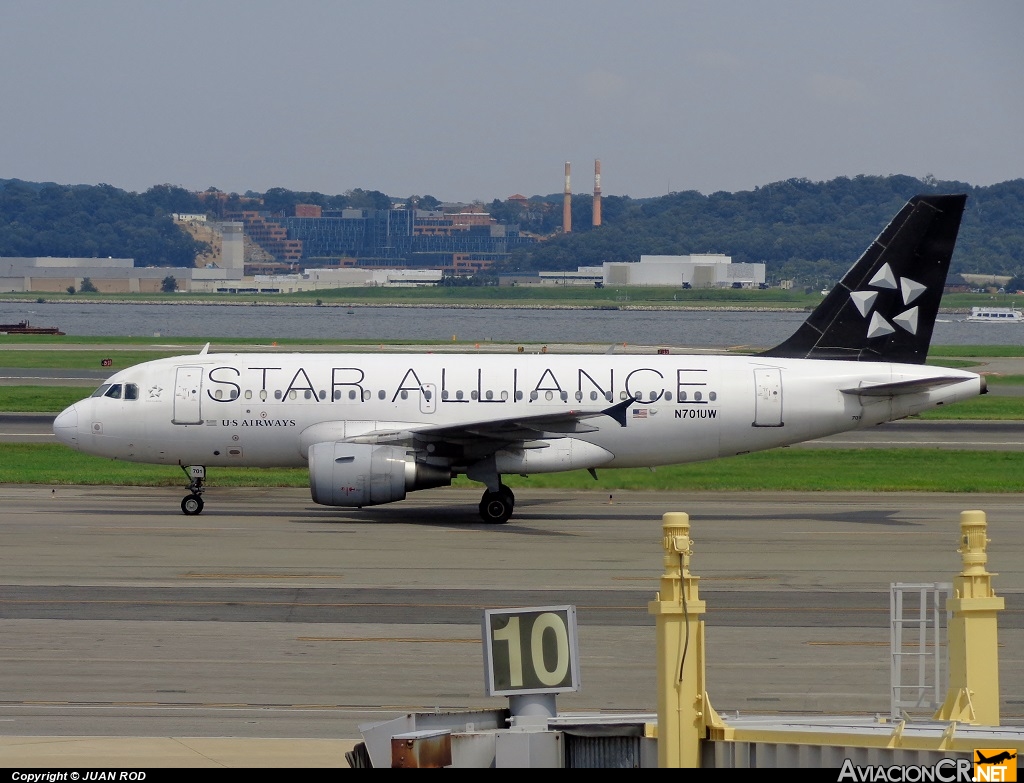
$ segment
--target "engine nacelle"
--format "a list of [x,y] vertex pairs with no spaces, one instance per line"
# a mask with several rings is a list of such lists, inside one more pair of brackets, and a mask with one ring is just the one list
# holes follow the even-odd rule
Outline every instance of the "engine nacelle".
[[308,453],[311,493],[313,501],[321,505],[356,507],[388,503],[404,499],[408,491],[451,484],[451,474],[448,469],[416,462],[405,448],[341,442],[321,442],[310,446]]

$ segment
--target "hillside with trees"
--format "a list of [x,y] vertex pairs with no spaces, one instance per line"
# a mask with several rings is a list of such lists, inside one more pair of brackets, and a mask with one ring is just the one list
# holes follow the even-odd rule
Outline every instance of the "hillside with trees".
[[205,248],[176,225],[171,216],[172,211],[198,211],[199,203],[195,196],[182,189],[162,185],[140,196],[108,185],[88,186],[64,186],[51,183],[38,184],[12,180],[0,180],[0,256],[27,257],[47,256],[62,257],[109,257],[134,258],[138,266],[192,266],[197,255]]
[[[641,255],[724,253],[737,262],[765,262],[769,281],[789,279],[825,284],[838,278],[910,196],[918,193],[965,192],[970,195],[953,261],[953,272],[1024,277],[1024,179],[984,187],[903,176],[860,176],[821,182],[793,179],[741,192],[704,195],[694,190],[645,199],[604,195],[601,227],[591,226],[592,196],[576,194],[572,198],[572,233],[561,234],[562,193],[494,201],[484,206],[498,222],[511,223],[544,240],[516,251],[498,271],[572,270],[609,261],[637,261]],[[395,198],[374,190],[353,189],[337,195],[273,188],[263,193],[227,194],[212,188],[198,194],[172,185],[156,185],[140,195],[103,184],[93,186],[0,180],[0,256],[132,257],[139,266],[190,266],[208,247],[172,222],[172,212],[204,213],[218,219],[246,208],[293,216],[296,204],[318,204],[325,208],[387,209],[397,204],[458,212],[465,204],[443,204],[431,195]]]
[[738,193],[717,192],[706,196],[693,190],[645,200],[602,198],[602,226],[595,228],[590,224],[591,196],[573,196],[573,231],[514,253],[508,267],[518,271],[563,270],[610,261],[638,261],[640,255],[710,253],[729,254],[735,262],[765,262],[769,279],[837,280],[910,197],[919,193],[967,192],[968,202],[952,264],[954,273],[1017,275],[1024,273],[1024,180],[1014,180],[987,187],[973,187],[965,183],[922,180],[904,176],[875,177],[861,176],[821,182],[793,179]]

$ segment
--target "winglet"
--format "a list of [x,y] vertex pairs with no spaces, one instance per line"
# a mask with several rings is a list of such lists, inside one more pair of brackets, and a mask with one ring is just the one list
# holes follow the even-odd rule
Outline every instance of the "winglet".
[[201,350],[198,355],[206,355],[208,352],[210,347],[210,343],[209,342],[205,344],[205,345]]
[[602,411],[603,414],[611,417],[620,424],[621,428],[626,426],[626,412],[628,408],[638,402],[635,398],[630,397]]
[[794,334],[781,344],[759,355],[770,357],[879,361],[918,364],[925,362],[966,200],[966,194],[933,196],[917,195],[909,201]]

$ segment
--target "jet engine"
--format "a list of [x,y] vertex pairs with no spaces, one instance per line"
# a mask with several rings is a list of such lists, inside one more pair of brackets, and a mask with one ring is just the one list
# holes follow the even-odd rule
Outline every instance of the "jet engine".
[[339,442],[321,442],[310,446],[308,453],[311,493],[313,501],[321,505],[356,507],[383,504],[404,499],[408,491],[450,485],[453,478],[448,468],[418,462],[407,450],[399,447]]

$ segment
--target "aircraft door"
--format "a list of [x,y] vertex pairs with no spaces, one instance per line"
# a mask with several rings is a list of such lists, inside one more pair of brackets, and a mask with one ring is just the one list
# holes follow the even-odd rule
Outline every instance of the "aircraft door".
[[431,383],[422,384],[422,389],[420,399],[420,412],[430,414],[435,413],[436,407],[436,385]]
[[784,427],[782,405],[783,405],[781,375],[781,370],[777,368],[756,368],[754,372],[755,394],[755,419],[752,426],[759,427]]
[[201,393],[203,368],[192,366],[183,366],[176,369],[174,400],[173,424],[197,424],[202,423],[201,410]]

